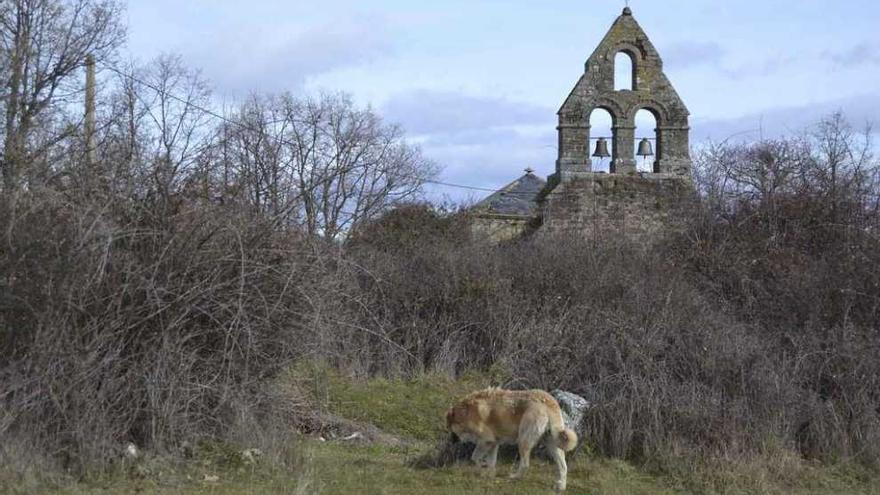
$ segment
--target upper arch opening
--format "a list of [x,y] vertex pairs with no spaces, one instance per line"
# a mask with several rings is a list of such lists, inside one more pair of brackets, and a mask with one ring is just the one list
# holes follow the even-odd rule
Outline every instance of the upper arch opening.
[[635,91],[636,87],[636,66],[634,57],[626,51],[618,51],[614,57],[614,91],[625,90]]

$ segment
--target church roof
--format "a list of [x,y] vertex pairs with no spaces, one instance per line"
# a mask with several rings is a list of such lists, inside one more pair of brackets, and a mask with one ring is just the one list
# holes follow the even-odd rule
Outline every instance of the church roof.
[[532,216],[538,211],[538,196],[546,185],[546,181],[535,175],[531,169],[526,169],[526,174],[508,184],[475,205],[474,210],[482,213],[502,215]]

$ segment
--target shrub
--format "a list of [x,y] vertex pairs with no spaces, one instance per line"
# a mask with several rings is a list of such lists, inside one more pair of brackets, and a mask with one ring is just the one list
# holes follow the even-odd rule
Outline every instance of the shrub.
[[155,205],[114,199],[103,203],[74,202],[59,193],[45,190],[21,195],[2,204],[0,219],[4,248],[0,254],[0,349],[0,379],[5,384],[0,395],[0,436],[28,434],[46,452],[61,458],[72,469],[116,458],[120,447],[130,440],[142,447],[167,450],[192,437],[223,435],[244,409],[253,416],[268,419],[277,413],[266,390],[267,380],[292,361],[302,305],[295,288],[307,272],[298,268],[303,255],[295,250],[297,240],[272,231],[261,219],[240,211],[181,203],[155,217]]

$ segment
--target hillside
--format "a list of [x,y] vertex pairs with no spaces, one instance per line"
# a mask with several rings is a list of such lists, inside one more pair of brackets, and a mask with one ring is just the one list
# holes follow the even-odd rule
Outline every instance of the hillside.
[[[322,384],[322,390],[311,390],[312,399],[325,402],[324,413],[342,416],[362,425],[371,424],[405,442],[406,446],[391,446],[361,440],[319,439],[318,433],[296,439],[295,460],[289,471],[265,460],[252,465],[239,459],[235,446],[218,444],[204,447],[195,459],[186,463],[167,463],[149,458],[127,466],[128,471],[86,482],[57,486],[21,481],[5,483],[0,493],[48,493],[76,495],[90,493],[197,494],[236,495],[248,493],[287,494],[402,494],[453,495],[470,493],[551,494],[554,468],[546,461],[537,461],[524,481],[509,481],[505,475],[513,461],[502,461],[497,479],[487,479],[468,463],[437,469],[417,469],[409,466],[415,459],[430,454],[444,435],[441,418],[445,407],[457,396],[492,382],[490,377],[473,376],[456,382],[439,376],[427,376],[414,380],[349,380],[321,367],[293,372],[287,379]],[[593,454],[588,444],[570,462],[569,494],[649,495],[672,494],[781,494],[806,495],[878,493],[876,475],[849,467],[821,466],[770,453],[760,461],[681,465],[652,469]],[[130,474],[135,472],[144,473],[136,480]]]

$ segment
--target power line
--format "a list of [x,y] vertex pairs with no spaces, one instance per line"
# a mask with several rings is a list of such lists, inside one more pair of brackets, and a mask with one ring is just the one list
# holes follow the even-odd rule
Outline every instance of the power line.
[[[103,62],[103,67],[125,78],[147,87],[168,98],[201,111],[226,123],[256,133],[263,134],[264,130],[248,126],[241,122],[229,118],[212,110],[175,95],[151,83]],[[401,174],[401,176],[422,181],[423,183],[460,189],[494,193],[499,193],[503,196],[520,196],[527,199],[534,199],[539,193],[511,191],[504,191],[500,188],[497,189],[426,179],[411,175]],[[296,147],[297,145],[283,139],[276,140],[289,146]],[[303,197],[307,191],[303,191],[296,197]],[[268,122],[270,124],[279,123],[285,120]]]
[[[162,95],[203,112],[224,122],[242,129],[262,134],[264,130],[248,126],[241,122],[229,118],[212,110],[199,105],[171,93],[118,68],[102,63],[105,68],[119,75],[151,89]],[[466,190],[494,193],[498,193],[503,196],[518,196],[526,200],[533,200],[540,194],[521,191],[504,191],[500,188],[489,188],[421,178],[413,175],[400,174],[400,176],[422,181],[423,183]],[[276,140],[289,146],[296,147],[297,145],[283,139]],[[302,191],[297,197],[303,197],[307,191]],[[283,122],[284,120],[269,122],[269,124]],[[567,196],[572,193],[562,193]]]
[[119,75],[132,81],[147,87],[168,98],[179,102],[196,109],[230,124],[238,126],[247,130],[262,132],[256,129],[250,128],[239,122],[234,121],[222,115],[211,110],[196,104],[190,101],[179,97],[167,91],[137,77],[132,74],[125,72],[113,66],[101,63],[103,67]]
[[[226,123],[252,132],[263,133],[263,130],[251,127],[241,122],[229,118],[212,110],[175,95],[151,83],[106,63],[102,63],[103,67],[117,74],[134,82],[149,88],[161,95],[198,110],[204,113],[220,120]],[[424,183],[448,187],[492,193],[499,192],[499,189],[495,189],[420,178],[415,176],[408,176],[404,175],[404,177],[420,180]],[[509,195],[523,195],[528,196],[532,193],[514,192],[502,192],[502,194]],[[295,144],[280,138],[278,141],[289,146],[296,146]],[[283,120],[279,120],[271,123],[278,123],[283,122]]]
[[[196,104],[190,101],[177,96],[153,84],[110,65],[102,64],[107,69],[119,75],[151,89],[169,98],[201,111],[206,114],[221,120],[229,124],[252,132],[263,133],[263,130],[250,127],[238,121],[230,119],[225,116],[205,107]],[[409,178],[420,179],[425,183],[449,187],[487,192],[498,192],[500,189],[495,189],[440,181],[423,179],[413,176],[408,176]],[[285,140],[278,140],[289,146],[297,146],[294,144]],[[503,194],[513,195],[520,194],[530,194],[528,193],[507,192]],[[269,123],[279,123],[284,121],[282,120]]]

